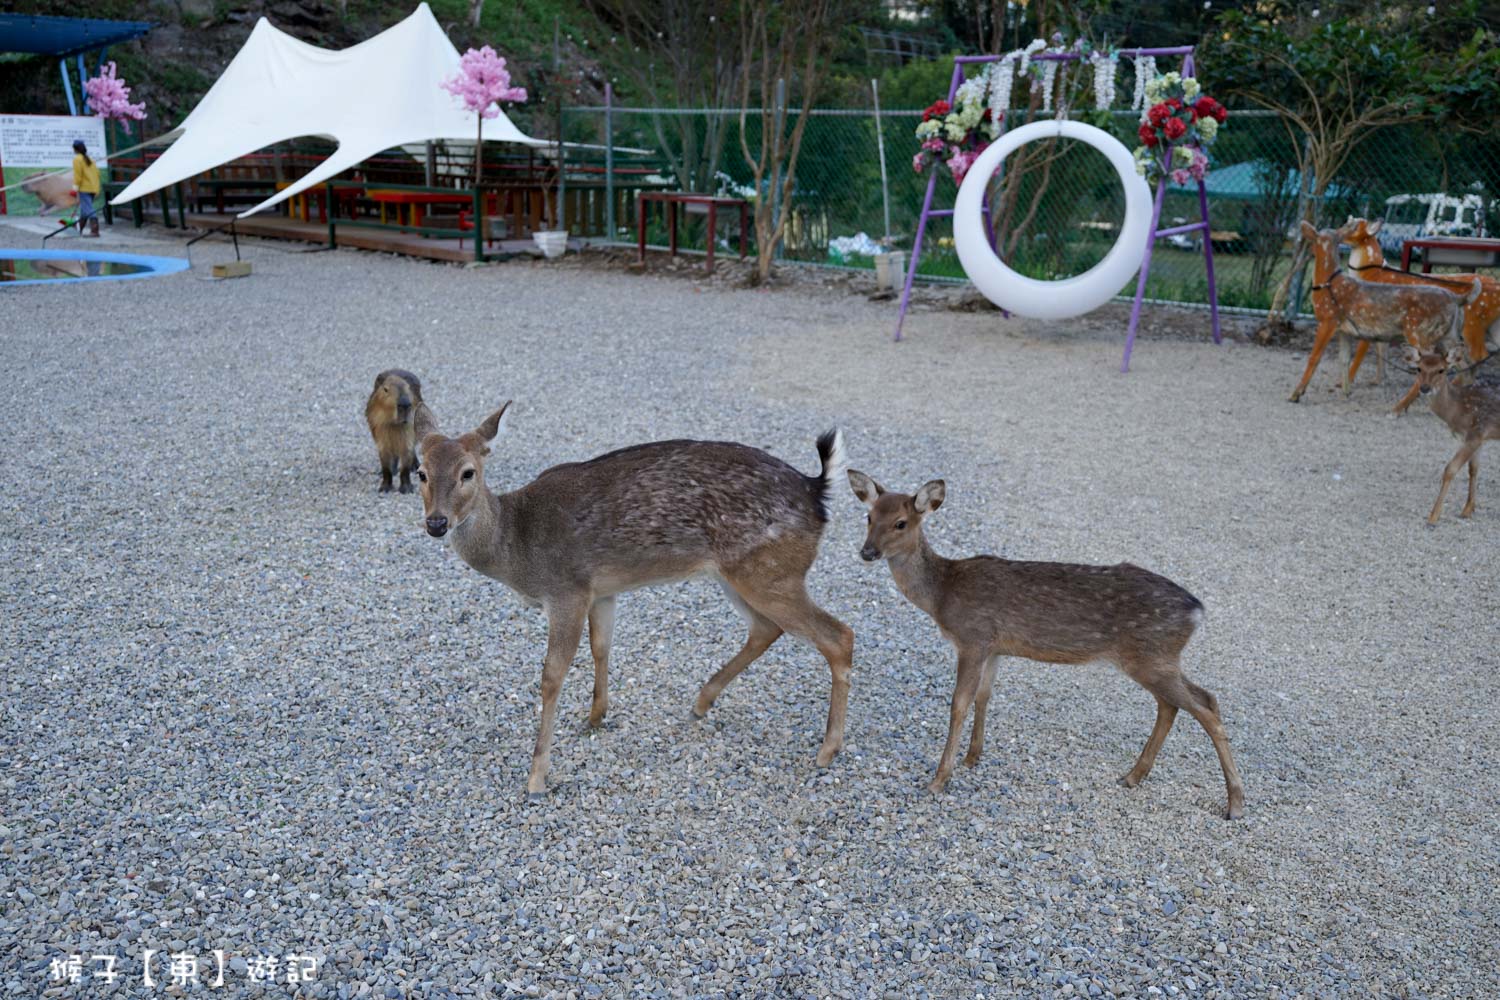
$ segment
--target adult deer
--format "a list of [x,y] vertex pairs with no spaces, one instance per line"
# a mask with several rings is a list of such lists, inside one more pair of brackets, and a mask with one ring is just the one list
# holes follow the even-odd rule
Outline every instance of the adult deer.
[[[1467,295],[1472,285],[1473,277],[1445,276],[1407,272],[1387,265],[1377,236],[1383,224],[1381,220],[1370,221],[1351,217],[1339,231],[1342,240],[1350,246],[1348,268],[1364,281],[1400,285],[1435,285],[1457,295]],[[1500,280],[1484,276],[1477,276],[1483,289],[1479,297],[1464,307],[1461,337],[1470,357],[1476,363],[1490,354],[1490,343],[1500,344]],[[1355,351],[1348,379],[1352,381],[1369,348],[1369,341],[1360,341]]]
[[869,527],[861,555],[866,561],[886,559],[899,590],[909,601],[928,614],[957,651],[957,680],[952,699],[948,736],[930,791],[942,791],[951,775],[963,724],[972,705],[974,720],[965,765],[976,765],[982,753],[985,719],[1000,656],[1017,656],[1048,663],[1075,664],[1110,661],[1157,698],[1156,723],[1137,761],[1120,782],[1130,788],[1146,778],[1179,710],[1187,710],[1207,731],[1217,752],[1227,787],[1227,818],[1242,816],[1244,795],[1214,695],[1182,677],[1180,655],[1195,630],[1204,606],[1192,594],[1170,580],[1133,565],[1099,566],[1014,561],[986,555],[954,560],[935,554],[922,533],[922,521],[944,503],[945,482],[931,480],[912,495],[890,492],[862,472],[848,470],[852,490],[869,508]]
[[1493,388],[1478,384],[1455,386],[1448,372],[1463,363],[1463,353],[1456,348],[1443,355],[1431,352],[1419,353],[1408,347],[1406,359],[1415,366],[1422,394],[1428,398],[1433,411],[1462,441],[1458,451],[1444,468],[1439,493],[1428,518],[1429,525],[1437,525],[1446,494],[1455,476],[1467,463],[1469,474],[1468,499],[1459,516],[1467,519],[1475,511],[1477,482],[1477,454],[1485,441],[1500,439],[1500,394]]
[[548,615],[548,637],[541,682],[542,714],[527,787],[532,795],[544,793],[559,691],[587,624],[596,673],[589,724],[599,726],[608,710],[607,676],[616,594],[700,575],[715,578],[749,623],[749,635],[740,651],[701,687],[693,711],[701,719],[726,685],[787,632],[811,641],[830,664],[832,686],[826,732],[816,760],[823,767],[842,749],[853,647],[852,630],[817,606],[806,593],[805,577],[815,559],[827,515],[825,498],[844,466],[842,434],[832,430],[817,439],[822,471],[811,478],[762,450],[732,443],[673,440],[626,448],[585,461],[554,466],[513,492],[494,495],[485,483],[484,463],[509,407],[509,401],[470,432],[451,438],[435,432],[423,440],[420,478],[427,532],[436,538],[451,534],[453,550],[474,569],[505,584]]
[[[1336,334],[1340,336],[1341,370],[1344,374],[1343,392],[1349,392],[1348,338],[1392,342],[1406,341],[1421,351],[1430,350],[1448,337],[1456,338],[1462,325],[1463,308],[1478,298],[1483,289],[1476,277],[1467,296],[1461,298],[1437,286],[1380,284],[1361,281],[1344,272],[1338,262],[1339,230],[1318,230],[1304,221],[1301,229],[1314,247],[1315,263],[1312,297],[1317,326],[1314,343],[1302,377],[1289,399],[1297,403],[1305,391],[1327,345]],[[1415,382],[1392,412],[1402,413],[1417,396],[1418,386]]]

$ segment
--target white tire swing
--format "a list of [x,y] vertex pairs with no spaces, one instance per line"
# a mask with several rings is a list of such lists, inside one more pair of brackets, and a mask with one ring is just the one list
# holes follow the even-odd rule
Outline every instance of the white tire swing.
[[[953,217],[955,248],[964,270],[978,290],[999,307],[1025,317],[1047,320],[1075,317],[1091,311],[1113,298],[1141,267],[1153,224],[1153,198],[1149,185],[1136,172],[1132,153],[1113,136],[1095,127],[1068,119],[1034,122],[1009,131],[989,147],[970,166],[958,192]],[[1083,142],[1105,155],[1118,174],[1125,192],[1125,213],[1117,240],[1105,257],[1083,274],[1055,281],[1040,281],[1017,273],[1000,261],[989,242],[983,219],[985,189],[1006,156],[1027,142],[1050,137],[1068,138]]]

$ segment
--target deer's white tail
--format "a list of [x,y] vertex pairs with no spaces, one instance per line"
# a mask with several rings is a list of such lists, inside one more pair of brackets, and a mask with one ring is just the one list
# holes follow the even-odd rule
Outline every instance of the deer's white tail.
[[821,435],[816,443],[822,466],[821,473],[814,477],[806,477],[823,520],[827,521],[827,501],[835,483],[843,480],[849,465],[841,429],[833,428]]

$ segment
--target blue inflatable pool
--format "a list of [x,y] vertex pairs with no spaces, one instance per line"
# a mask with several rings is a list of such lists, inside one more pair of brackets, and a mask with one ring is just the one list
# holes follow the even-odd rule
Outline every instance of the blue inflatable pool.
[[0,288],[22,285],[72,283],[88,281],[121,280],[145,278],[182,271],[189,267],[189,262],[184,258],[150,256],[125,253],[76,250],[38,250],[0,247]]

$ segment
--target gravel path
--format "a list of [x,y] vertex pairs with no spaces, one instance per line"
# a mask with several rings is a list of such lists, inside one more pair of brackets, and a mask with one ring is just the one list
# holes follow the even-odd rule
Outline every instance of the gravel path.
[[[14,415],[0,595],[12,632],[0,655],[0,996],[172,996],[140,981],[144,948],[226,960],[225,988],[188,995],[349,997],[592,996],[1494,996],[1500,989],[1497,646],[1500,479],[1492,456],[1475,518],[1423,525],[1453,441],[1425,408],[1387,420],[1396,382],[1339,397],[1327,364],[1301,406],[1284,403],[1304,360],[1294,352],[1148,335],[1128,377],[1117,374],[1123,311],[1050,326],[979,313],[915,312],[901,346],[887,341],[894,305],[810,289],[736,291],[681,277],[524,263],[468,269],[248,241],[252,278],[211,284],[197,271],[146,281],[0,291],[0,336]],[[565,686],[548,798],[526,801],[544,621],[422,531],[417,497],[381,495],[361,407],[374,373],[389,365],[417,370],[446,429],[465,430],[508,397],[519,409],[487,472],[492,486],[515,487],[545,467],[642,440],[679,436],[740,439],[815,470],[815,434],[841,423],[855,464],[894,488],[946,476],[949,499],[928,530],[939,551],[1142,564],[1184,583],[1209,609],[1184,667],[1219,699],[1248,792],[1244,822],[1219,819],[1225,789],[1208,738],[1184,715],[1148,781],[1132,792],[1116,786],[1151,729],[1152,700],[1112,670],[1007,663],[990,710],[987,758],[935,797],[925,792],[945,731],[954,657],[929,620],[900,599],[885,568],[858,561],[864,511],[850,493],[838,496],[811,589],[857,636],[847,751],[827,771],[814,769],[829,679],[812,648],[785,640],[729,688],[704,723],[688,718],[696,688],[743,640],[739,619],[710,584],[667,586],[621,598],[608,727],[584,731],[590,683],[583,656]],[[316,956],[316,979],[293,987],[251,983],[257,957]],[[83,984],[54,985],[50,962],[83,954]],[[117,956],[120,983],[91,980],[93,954]],[[199,264],[228,251],[200,244]]]

